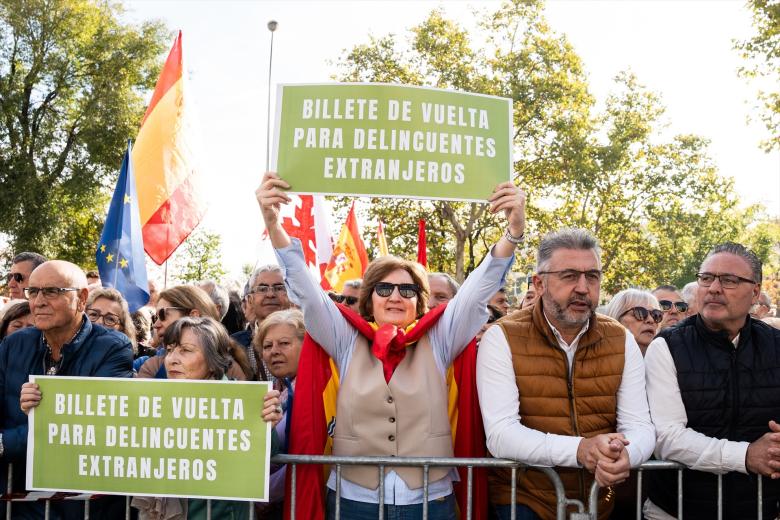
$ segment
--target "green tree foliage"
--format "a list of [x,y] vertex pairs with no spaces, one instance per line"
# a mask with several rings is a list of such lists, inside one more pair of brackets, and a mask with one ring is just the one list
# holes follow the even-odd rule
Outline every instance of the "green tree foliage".
[[737,42],[736,47],[742,54],[743,58],[750,62],[747,66],[740,69],[740,74],[748,78],[762,77],[768,79],[769,90],[762,90],[759,94],[759,100],[762,104],[760,117],[765,124],[769,132],[769,136],[762,144],[766,151],[780,148],[780,90],[778,86],[780,82],[780,4],[775,0],[749,0],[748,5],[753,15],[753,23],[756,33],[752,38],[744,41]]
[[[590,101],[580,60],[564,37],[554,34],[542,16],[542,2],[517,1],[507,4],[484,19],[480,28],[489,36],[483,47],[475,47],[467,30],[445,18],[441,11],[435,10],[420,24],[412,29],[410,49],[402,49],[393,36],[371,39],[369,43],[354,47],[340,61],[338,78],[345,81],[374,81],[424,85],[504,96],[514,99],[515,152],[528,158],[521,167],[538,175],[560,161],[561,149],[578,146]],[[484,252],[485,235],[497,224],[485,205],[443,202],[377,201],[372,205],[371,216],[386,221],[391,252],[407,256],[414,255],[418,217],[427,221],[430,268],[451,272],[460,280],[476,266]]]
[[[707,139],[690,135],[663,138],[664,112],[659,96],[641,85],[630,72],[616,75],[614,92],[599,112],[589,92],[581,61],[564,36],[556,35],[544,20],[541,3],[517,0],[488,15],[479,27],[488,39],[477,49],[473,36],[436,11],[412,30],[410,49],[406,50],[390,35],[353,48],[341,61],[341,80],[404,82],[512,97],[514,104],[515,180],[528,192],[528,244],[519,252],[515,270],[524,274],[533,269],[535,248],[542,234],[568,225],[592,230],[602,242],[606,292],[614,292],[630,285],[650,287],[663,283],[681,284],[691,281],[706,250],[717,242],[741,239],[759,213],[759,207],[741,208],[731,180],[719,176],[707,152]],[[463,279],[503,231],[485,205],[426,201],[417,202],[377,199],[372,201],[370,216],[384,220],[391,252],[413,258],[417,240],[417,218],[427,219],[430,269],[448,271]]]
[[161,64],[159,59],[167,44],[168,34],[160,23],[147,23],[137,26],[120,22],[121,7],[114,3],[92,0],[0,0],[0,186],[0,233],[7,235],[11,251],[32,250],[85,265],[94,265],[94,248],[98,241],[107,205],[128,139],[136,134],[144,109],[143,91],[153,87]]
[[173,278],[183,284],[209,279],[219,282],[224,275],[221,247],[222,243],[220,235],[200,227],[198,227],[175,252],[171,261],[173,267]]

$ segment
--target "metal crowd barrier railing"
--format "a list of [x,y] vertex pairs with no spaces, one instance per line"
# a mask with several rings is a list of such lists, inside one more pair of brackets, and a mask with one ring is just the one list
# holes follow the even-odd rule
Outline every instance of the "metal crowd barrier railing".
[[[342,465],[363,465],[376,466],[380,482],[384,482],[386,467],[421,467],[423,472],[423,509],[422,520],[428,520],[429,470],[433,467],[467,467],[467,509],[462,519],[471,520],[473,515],[473,468],[506,468],[511,470],[512,479],[511,494],[511,520],[515,520],[516,477],[518,469],[532,467],[511,460],[487,458],[436,458],[414,457],[358,457],[295,455],[278,455],[270,460],[275,464],[287,464],[291,482],[290,510],[292,520],[296,520],[296,505],[297,465],[313,464],[335,466],[336,476],[336,494],[335,518],[340,520],[341,479]],[[566,520],[568,507],[576,507],[577,511],[570,513],[569,520],[596,520],[598,516],[598,498],[599,486],[594,482],[591,488],[587,507],[582,501],[566,497],[562,481],[553,468],[545,467],[533,467],[546,475],[553,484],[556,494],[556,520]],[[637,468],[636,509],[636,520],[642,519],[642,492],[644,471],[656,470],[676,470],[678,491],[678,520],[683,519],[683,465],[675,462],[653,460],[646,462]],[[6,518],[11,519],[12,503],[44,500],[45,520],[49,520],[53,492],[28,494],[25,498],[14,498],[12,492],[12,465],[8,464],[8,491],[2,499],[6,504]],[[717,520],[723,520],[723,475],[717,475]],[[763,520],[763,478],[759,475],[757,481],[757,520]],[[85,500],[84,520],[90,520],[90,499],[97,495],[77,495],[68,497],[58,497],[57,500]],[[376,518],[383,520],[385,503],[384,486],[380,484]],[[125,520],[131,520],[130,502],[131,497],[127,496],[125,506]],[[255,519],[254,503],[248,502],[249,520]],[[210,499],[207,503],[206,519],[212,520]]]

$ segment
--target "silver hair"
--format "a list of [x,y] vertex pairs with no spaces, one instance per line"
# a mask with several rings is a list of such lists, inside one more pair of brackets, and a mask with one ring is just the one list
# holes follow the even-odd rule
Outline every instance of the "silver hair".
[[461,285],[450,275],[446,273],[440,272],[434,272],[428,274],[429,280],[435,277],[442,278],[446,282],[450,289],[453,295],[456,295]]
[[587,230],[574,228],[565,228],[546,234],[542,239],[538,249],[536,271],[545,271],[554,252],[559,249],[584,250],[592,250],[595,252],[599,266],[601,266],[601,251],[597,239],[591,234]]
[[694,300],[696,296],[696,292],[698,289],[698,283],[695,281],[687,284],[681,289],[680,294],[683,300],[690,305],[693,300]]
[[196,285],[205,291],[216,306],[220,314],[220,319],[223,319],[227,313],[229,308],[229,295],[227,290],[222,286],[216,283],[214,280],[206,280],[198,281]]
[[247,294],[254,287],[258,276],[263,273],[268,272],[278,273],[284,278],[284,274],[282,269],[279,265],[273,264],[265,264],[255,269],[250,277],[247,287]]
[[705,260],[719,253],[729,253],[741,257],[748,265],[752,273],[752,277],[755,282],[759,284],[762,282],[762,262],[753,251],[741,244],[733,242],[726,242],[715,246],[707,253]]
[[649,291],[629,288],[621,291],[615,294],[604,310],[604,314],[617,320],[628,310],[637,306],[646,307],[651,307],[655,309],[660,309],[660,306],[656,298]]
[[362,285],[362,279],[353,279],[345,282],[344,283],[344,287],[349,287],[358,290]]

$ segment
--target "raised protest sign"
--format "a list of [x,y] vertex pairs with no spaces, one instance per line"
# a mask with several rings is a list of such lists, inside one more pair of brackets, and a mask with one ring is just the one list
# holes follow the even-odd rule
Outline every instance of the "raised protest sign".
[[497,184],[511,179],[512,157],[512,104],[510,99],[438,89],[384,84],[320,84],[316,85],[281,85],[278,91],[273,169],[299,193],[341,194],[477,201],[484,202]]
[[268,497],[270,442],[270,424],[261,419],[263,398],[269,389],[270,383],[62,377],[34,376],[30,379],[39,385],[43,398],[29,416],[27,463],[27,488],[35,490],[158,496],[173,496],[255,501],[266,501]]

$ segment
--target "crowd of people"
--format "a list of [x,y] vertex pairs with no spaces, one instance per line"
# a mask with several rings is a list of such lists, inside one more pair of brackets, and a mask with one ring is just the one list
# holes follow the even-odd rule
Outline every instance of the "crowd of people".
[[[651,291],[626,287],[601,308],[602,254],[594,235],[579,229],[560,229],[541,238],[534,275],[524,295],[512,302],[504,286],[525,230],[525,194],[510,182],[497,186],[488,202],[493,213],[504,215],[505,232],[461,285],[449,273],[430,273],[417,263],[390,256],[372,260],[361,279],[347,281],[340,293],[323,291],[306,266],[300,242],[288,236],[280,222],[280,207],[290,202],[285,181],[269,172],[255,194],[278,262],[255,269],[241,294],[232,293],[212,280],[151,290],[149,305],[132,313],[119,291],[102,287],[96,273],[33,253],[16,254],[6,279],[9,301],[0,311],[0,380],[1,387],[0,486],[7,486],[7,464],[13,463],[13,491],[24,492],[28,412],[44,397],[29,375],[271,381],[274,390],[267,394],[262,419],[273,423],[274,453],[330,453],[341,456],[446,457],[470,455],[514,459],[530,466],[556,467],[568,497],[587,504],[591,482],[599,483],[599,519],[634,517],[637,486],[630,486],[631,470],[652,457],[680,462],[686,467],[682,502],[684,518],[714,518],[717,514],[717,474],[723,474],[723,518],[755,518],[758,505],[755,475],[765,476],[760,493],[764,518],[776,518],[780,509],[780,336],[769,297],[761,291],[762,264],[753,252],[737,243],[716,244],[701,262],[695,281],[681,288],[665,284]],[[428,519],[457,518],[463,475],[453,468],[386,467],[383,476],[372,466],[344,466],[340,472],[298,467],[298,492],[321,504],[327,518],[376,519],[381,495],[386,517],[423,518],[423,479],[428,481]],[[487,494],[484,514],[500,519],[555,519],[557,509],[556,490],[544,472],[530,468],[516,474],[499,469],[477,474],[474,498],[483,475]],[[646,478],[642,494],[644,518],[665,520],[679,515],[676,477],[653,471]],[[205,500],[137,497],[131,503],[139,518],[203,518]],[[270,502],[254,506],[257,519],[284,517],[287,471],[283,464],[271,467]],[[90,518],[124,518],[124,500],[107,497],[92,501]],[[246,504],[219,500],[210,506],[212,518],[249,518]],[[53,502],[49,518],[82,518],[83,503]],[[14,503],[12,518],[44,518],[41,503]],[[474,442],[464,452],[462,422],[474,414],[480,428],[467,434]],[[323,372],[339,380],[332,402],[325,401]]]

